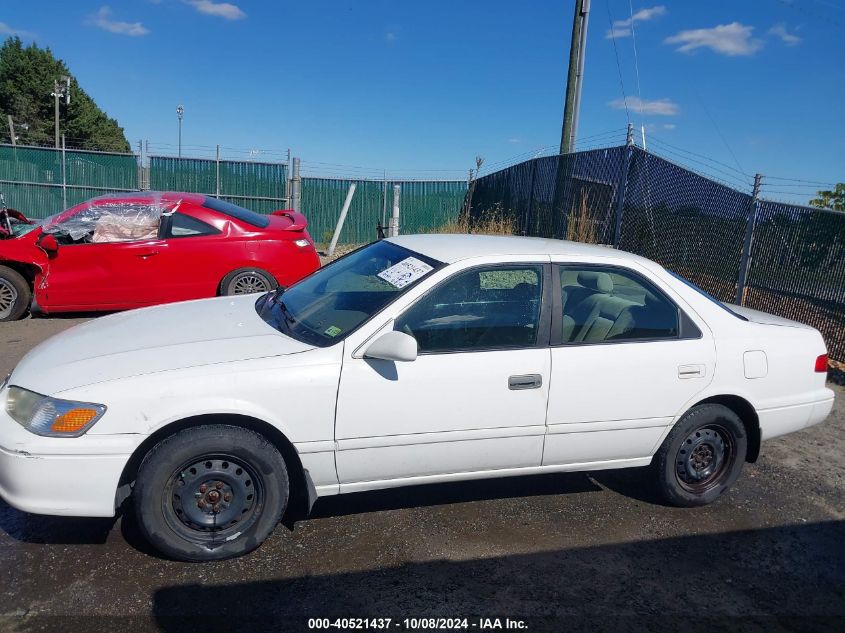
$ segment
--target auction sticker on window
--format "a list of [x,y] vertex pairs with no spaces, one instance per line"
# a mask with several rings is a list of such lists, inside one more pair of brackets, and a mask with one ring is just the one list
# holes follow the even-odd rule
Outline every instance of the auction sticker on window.
[[403,260],[379,273],[378,277],[386,281],[397,288],[402,288],[412,283],[419,278],[431,271],[433,267],[413,257],[409,257]]

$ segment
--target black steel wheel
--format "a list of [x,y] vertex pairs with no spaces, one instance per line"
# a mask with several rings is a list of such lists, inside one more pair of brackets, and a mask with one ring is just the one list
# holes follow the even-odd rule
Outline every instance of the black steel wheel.
[[731,409],[719,404],[697,405],[683,416],[669,434],[656,454],[653,465],[656,469],[660,491],[665,499],[673,505],[684,506],[699,506],[712,502],[731,487],[740,474],[747,453],[747,434],[742,421]]
[[221,540],[225,540],[235,533],[248,530],[260,514],[264,501],[264,481],[251,466],[234,456],[223,454],[209,454],[193,458],[175,470],[167,482],[162,511],[171,528],[187,540],[212,548]]
[[180,431],[157,444],[145,457],[139,470],[134,491],[134,501],[139,527],[151,544],[172,558],[191,561],[220,560],[244,554],[259,546],[279,522],[287,504],[289,489],[286,465],[278,450],[258,433],[239,427],[224,425],[209,425]]
[[688,491],[698,494],[705,492],[718,484],[725,471],[732,463],[735,450],[733,436],[730,431],[718,424],[699,428],[691,432],[679,447],[676,456],[676,474],[679,484]]

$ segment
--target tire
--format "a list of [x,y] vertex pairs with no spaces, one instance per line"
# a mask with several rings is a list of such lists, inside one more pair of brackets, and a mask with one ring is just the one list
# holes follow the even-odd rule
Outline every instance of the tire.
[[231,272],[221,282],[219,291],[221,296],[226,296],[264,292],[276,289],[278,284],[274,277],[267,272],[259,268],[242,268]]
[[0,322],[17,320],[23,317],[30,305],[32,298],[32,292],[28,283],[18,272],[5,266],[0,266]]
[[694,407],[682,417],[666,438],[657,453],[653,465],[656,471],[658,488],[665,500],[671,504],[682,507],[702,506],[713,502],[733,485],[739,476],[746,458],[748,442],[745,428],[739,417],[731,410],[720,404],[705,404]]
[[134,490],[134,508],[140,530],[149,543],[169,557],[185,561],[223,560],[246,554],[258,547],[277,526],[286,508],[289,494],[289,481],[285,462],[277,449],[264,437],[253,431],[231,425],[207,425],[183,430],[161,441],[145,456],[138,473]]

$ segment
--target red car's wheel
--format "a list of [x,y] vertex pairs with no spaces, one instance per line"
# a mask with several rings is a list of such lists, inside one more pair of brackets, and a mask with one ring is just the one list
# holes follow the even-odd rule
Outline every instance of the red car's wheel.
[[260,269],[242,268],[229,273],[223,280],[220,289],[220,294],[225,296],[266,292],[274,289],[279,286],[272,275]]
[[20,319],[25,313],[31,302],[31,291],[27,282],[19,273],[12,269],[4,266],[0,266],[0,322]]

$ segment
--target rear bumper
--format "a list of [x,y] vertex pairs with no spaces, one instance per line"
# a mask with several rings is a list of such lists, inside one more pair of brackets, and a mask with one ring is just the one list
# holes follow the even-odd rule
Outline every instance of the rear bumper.
[[810,401],[788,406],[762,410],[758,411],[762,441],[786,434],[804,429],[822,422],[831,412],[834,402],[834,391],[824,388],[817,393],[815,398]]
[[0,497],[17,510],[38,514],[97,517],[110,517],[115,515],[115,498],[119,480],[133,450],[144,438],[138,435],[84,436],[77,438],[48,438],[37,436],[24,429],[0,408]]

